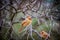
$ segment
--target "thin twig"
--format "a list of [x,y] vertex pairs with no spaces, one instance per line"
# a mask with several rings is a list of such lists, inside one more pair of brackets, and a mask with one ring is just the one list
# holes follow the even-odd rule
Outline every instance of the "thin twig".
[[32,32],[36,33],[38,36],[40,40],[42,39],[40,34],[35,30],[32,29]]
[[0,7],[0,12],[2,10],[10,4],[8,4],[4,5],[1,9]]

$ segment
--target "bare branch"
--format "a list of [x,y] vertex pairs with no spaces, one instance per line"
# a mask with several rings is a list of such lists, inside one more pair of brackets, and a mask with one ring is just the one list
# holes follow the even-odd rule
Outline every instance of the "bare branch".
[[32,29],[32,32],[36,33],[38,36],[40,40],[42,39],[41,36],[36,30]]
[[9,5],[10,4],[8,4],[4,5],[1,9],[0,7],[0,11]]

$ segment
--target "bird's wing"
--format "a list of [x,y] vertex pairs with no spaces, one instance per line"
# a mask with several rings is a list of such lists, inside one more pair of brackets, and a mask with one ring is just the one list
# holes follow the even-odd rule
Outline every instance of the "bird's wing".
[[31,22],[32,21],[27,19],[23,21],[21,25],[22,25],[19,31],[20,32],[21,31],[31,23]]

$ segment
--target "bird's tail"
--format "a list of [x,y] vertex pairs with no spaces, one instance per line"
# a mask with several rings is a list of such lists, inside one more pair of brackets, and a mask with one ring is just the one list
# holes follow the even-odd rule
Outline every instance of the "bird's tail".
[[19,30],[20,33],[23,29],[23,26],[21,26]]

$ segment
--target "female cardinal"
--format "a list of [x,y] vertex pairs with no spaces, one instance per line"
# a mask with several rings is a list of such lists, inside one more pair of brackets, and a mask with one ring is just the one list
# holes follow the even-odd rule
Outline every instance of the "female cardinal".
[[41,37],[46,39],[47,37],[48,39],[49,35],[47,32],[43,31],[40,32]]
[[23,30],[22,29],[26,27],[30,24],[32,23],[32,21],[31,16],[27,16],[25,20],[23,21],[22,22],[21,27],[19,31],[19,32]]

